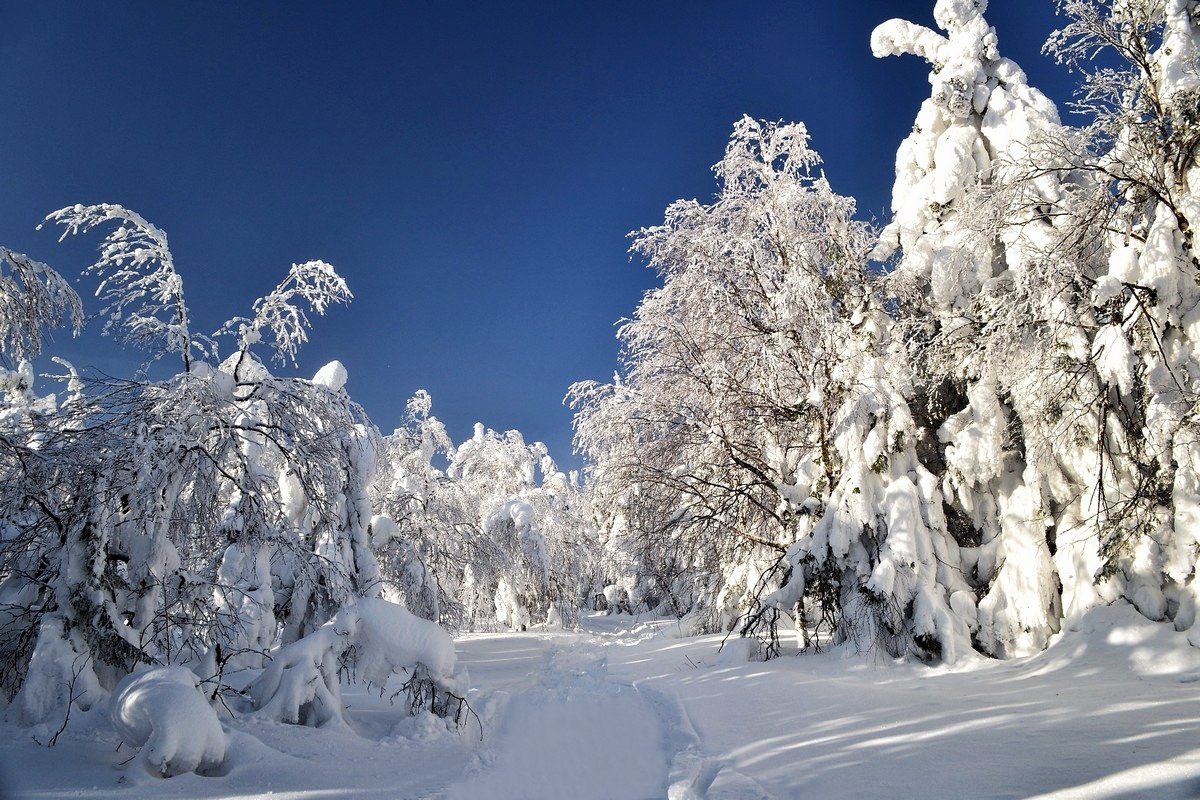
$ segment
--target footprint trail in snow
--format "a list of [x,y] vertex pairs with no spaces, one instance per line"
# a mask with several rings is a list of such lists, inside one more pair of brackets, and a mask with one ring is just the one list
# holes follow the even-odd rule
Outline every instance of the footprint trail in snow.
[[[608,680],[605,660],[597,647],[583,641],[557,646],[553,640],[543,639],[540,659],[533,655],[527,637],[495,638],[493,647],[472,649],[475,662],[467,664],[472,671],[490,672],[505,688],[484,699],[480,708],[489,741],[481,755],[481,769],[447,792],[448,800],[521,798],[525,800],[572,798],[579,800],[658,798],[666,797],[670,755],[665,749],[666,739],[658,712],[635,688]],[[505,682],[505,669],[513,673]]]

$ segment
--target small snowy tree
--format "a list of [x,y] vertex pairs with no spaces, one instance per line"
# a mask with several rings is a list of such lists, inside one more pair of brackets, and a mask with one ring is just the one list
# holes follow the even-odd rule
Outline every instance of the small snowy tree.
[[296,350],[308,340],[309,319],[301,306],[296,305],[296,300],[304,300],[314,312],[322,316],[329,306],[336,303],[346,304],[353,296],[343,278],[327,262],[316,260],[293,265],[287,277],[271,293],[253,303],[253,319],[237,317],[225,323],[220,333],[238,336],[239,353],[247,352],[251,346],[261,341],[265,331],[271,336],[274,360],[281,364],[289,360],[294,364]]
[[472,438],[458,445],[448,468],[448,476],[457,483],[474,521],[469,547],[470,556],[462,572],[460,594],[467,620],[474,625],[488,625],[494,621],[514,629],[545,621],[553,615],[552,609],[569,615],[582,606],[585,599],[574,577],[582,572],[588,557],[585,542],[586,526],[581,517],[581,504],[574,500],[579,488],[558,474],[543,444],[527,445],[519,431],[495,432],[477,423]]
[[478,534],[476,515],[469,508],[461,485],[445,472],[456,450],[442,422],[431,414],[432,398],[422,389],[407,402],[407,423],[384,440],[382,468],[373,490],[373,505],[387,516],[372,522],[372,540],[378,553],[385,582],[385,596],[394,596],[418,616],[437,621],[456,629],[466,626],[460,594],[460,582],[464,567],[472,558],[470,543]]

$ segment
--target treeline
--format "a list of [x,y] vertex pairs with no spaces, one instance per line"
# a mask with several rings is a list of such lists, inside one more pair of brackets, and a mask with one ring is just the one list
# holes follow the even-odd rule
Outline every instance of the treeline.
[[899,19],[882,24],[871,37],[875,56],[913,54],[929,62],[931,91],[897,153],[891,222],[878,231],[855,219],[853,201],[832,191],[803,126],[740,121],[716,170],[720,190],[712,203],[676,202],[661,225],[636,232],[633,247],[663,278],[620,331],[624,365],[615,383],[575,385],[577,443],[593,464],[589,484],[633,604],[687,614],[696,629],[732,629],[761,638],[767,655],[779,651],[779,626],[795,627],[806,646],[842,640],[889,653],[950,661],[971,650],[1002,657],[1035,653],[1070,619],[1095,604],[1125,597],[1147,616],[1192,631],[1196,615],[1200,495],[1198,427],[1200,272],[1194,233],[1200,221],[1200,11],[1194,1],[1061,2],[1066,25],[1046,46],[1078,79],[1084,126],[1064,126],[1055,107],[1000,50],[983,1],[938,0],[934,14],[943,34]]
[[[79,331],[83,304],[64,278],[46,265],[4,249],[0,273],[0,347],[17,365],[0,373],[0,693],[24,724],[53,726],[109,697],[124,677],[145,667],[186,666],[215,706],[308,725],[344,723],[337,683],[349,671],[379,681],[403,673],[411,702],[460,718],[465,687],[446,631],[568,621],[598,589],[578,477],[559,472],[544,446],[479,428],[472,439],[454,447],[422,392],[409,403],[409,423],[384,437],[346,392],[347,371],[335,360],[310,379],[276,377],[259,356],[287,366],[308,337],[310,315],[352,299],[348,286],[330,265],[316,260],[293,266],[279,286],[210,336],[197,332],[165,233],[118,205],[68,207],[48,217],[73,234],[105,229],[98,260],[86,272],[98,280],[106,333],[157,358],[178,358],[180,372],[166,379],[94,377],[60,361],[63,397],[36,394],[31,358],[39,354],[45,329],[65,324]],[[168,759],[154,769],[189,770]]]

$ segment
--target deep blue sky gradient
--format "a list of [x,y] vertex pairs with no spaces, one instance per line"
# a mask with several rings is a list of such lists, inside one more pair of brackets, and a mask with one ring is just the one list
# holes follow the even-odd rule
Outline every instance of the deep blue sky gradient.
[[[57,231],[33,229],[46,213],[72,203],[116,202],[137,210],[168,233],[198,331],[211,332],[274,286],[292,262],[321,257],[337,266],[357,297],[351,306],[319,319],[296,372],[307,376],[333,357],[347,364],[350,391],[385,432],[401,422],[407,397],[425,387],[456,441],[468,436],[474,420],[547,442],[560,462],[570,465],[570,411],[560,403],[570,382],[609,378],[618,364],[613,322],[630,314],[655,277],[627,256],[629,230],[658,223],[667,204],[680,197],[711,198],[716,188],[709,167],[721,157],[732,123],[742,115],[806,122],[836,191],[857,197],[864,216],[883,219],[889,202],[895,151],[928,91],[926,65],[915,58],[874,60],[868,48],[872,27],[893,15],[932,25],[932,2],[776,3],[626,2],[253,3],[51,2],[0,7],[0,241],[75,276],[89,262],[101,235],[57,245]],[[1000,44],[1060,106],[1069,98],[1073,79],[1038,51],[1057,20],[1051,0],[992,3]],[[130,375],[145,358],[98,337],[94,328],[77,343],[60,333],[36,366],[46,370],[54,353],[114,374]],[[84,279],[80,294],[91,295],[95,281]]]

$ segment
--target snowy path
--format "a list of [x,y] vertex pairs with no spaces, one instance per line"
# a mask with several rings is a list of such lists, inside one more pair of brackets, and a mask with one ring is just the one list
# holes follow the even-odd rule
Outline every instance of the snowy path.
[[983,661],[951,670],[885,662],[839,652],[759,663],[746,661],[736,642],[718,655],[720,637],[673,639],[671,623],[640,624],[629,618],[590,617],[587,632],[467,636],[457,646],[472,675],[471,701],[482,724],[451,732],[432,718],[409,718],[379,697],[352,686],[346,693],[357,734],[238,720],[230,724],[234,746],[220,775],[153,779],[136,766],[100,715],[83,715],[53,750],[36,746],[26,730],[0,727],[0,798],[87,798],[97,800],[147,800],[160,798],[438,800],[643,800],[789,800],[793,798],[1200,798],[1200,654],[1166,626],[1147,623],[1126,606],[1098,610],[1077,630],[1038,657],[1012,662]]
[[589,640],[568,636],[539,639],[514,636],[475,640],[462,655],[475,680],[497,687],[482,711],[486,721],[501,719],[491,735],[494,745],[483,753],[484,768],[448,792],[449,800],[519,797],[531,800],[570,798],[585,800],[661,798],[666,794],[667,763],[664,758],[662,725],[654,710],[634,687],[609,681],[604,650]]
[[[517,635],[482,637],[461,642],[461,657],[476,684],[495,687],[483,713],[486,720],[503,719],[494,729],[495,747],[479,759],[489,765],[449,791],[446,800],[496,800],[503,797],[524,800],[636,800],[669,797],[673,800],[771,800],[772,796],[756,782],[718,758],[703,756],[699,740],[685,708],[673,694],[643,684],[640,672],[627,666],[652,663],[641,656],[660,630],[656,627],[631,625],[630,619],[592,618],[591,627],[605,629],[588,635],[570,634]],[[619,675],[609,671],[610,656],[623,663]],[[700,649],[709,653],[716,644],[711,636]]]

